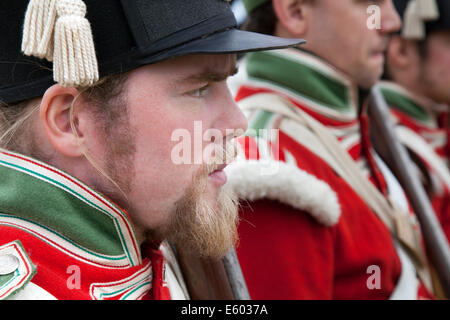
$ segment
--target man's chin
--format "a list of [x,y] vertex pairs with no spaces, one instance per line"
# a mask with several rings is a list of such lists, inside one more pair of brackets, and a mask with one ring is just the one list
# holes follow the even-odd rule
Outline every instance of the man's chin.
[[225,256],[230,249],[236,244],[238,237],[237,233],[238,213],[238,202],[234,194],[226,187],[221,188],[218,195],[213,194],[211,190],[203,190],[203,192],[199,192],[198,188],[193,187],[177,204],[176,209],[168,226],[163,235],[168,240],[180,250],[185,250],[200,257],[219,258]]
[[369,71],[368,71],[364,74],[360,73],[356,82],[357,82],[358,86],[364,89],[368,90],[372,88],[381,78],[383,70],[382,69],[375,66]]

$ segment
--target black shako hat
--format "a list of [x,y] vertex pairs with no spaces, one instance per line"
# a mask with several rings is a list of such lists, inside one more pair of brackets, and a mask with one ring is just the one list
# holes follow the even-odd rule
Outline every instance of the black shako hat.
[[[213,54],[246,52],[284,48],[304,43],[303,39],[287,39],[238,30],[236,20],[228,2],[224,0],[83,0],[7,0],[0,0],[0,24],[2,33],[0,37],[0,102],[11,103],[42,96],[47,88],[54,84],[54,63],[62,64],[64,68],[80,55],[85,55],[86,48],[82,46],[68,45],[64,42],[60,51],[68,57],[63,63],[59,57],[47,55],[47,60],[22,53],[22,42],[25,24],[36,23],[38,14],[30,10],[31,5],[35,6],[47,20],[54,24],[58,25],[57,19],[49,15],[48,9],[41,9],[44,2],[49,6],[64,6],[70,3],[71,9],[59,8],[58,14],[67,16],[66,29],[77,23],[84,26],[82,34],[86,33],[86,22],[93,41],[93,50],[98,78],[128,71],[143,65],[154,63],[170,58],[195,53],[209,53]],[[58,31],[51,31],[48,47],[52,50],[58,36]],[[45,23],[38,28],[36,27],[29,30],[42,32],[48,27]],[[28,23],[25,18],[25,11],[30,15]],[[72,41],[73,34],[65,37]],[[73,20],[74,11],[77,18]]]
[[406,38],[421,40],[425,38],[427,34],[437,30],[450,30],[450,0],[394,0],[394,5],[402,20],[403,24],[401,33]]

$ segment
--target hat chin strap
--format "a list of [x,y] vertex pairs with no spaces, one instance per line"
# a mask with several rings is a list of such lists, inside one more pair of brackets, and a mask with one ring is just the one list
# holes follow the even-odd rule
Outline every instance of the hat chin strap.
[[56,82],[63,86],[80,87],[93,85],[99,78],[98,66],[92,32],[89,22],[85,17],[86,13],[86,4],[81,0],[31,0],[28,6],[25,19],[22,43],[22,50],[25,55],[43,58],[53,62],[53,77]]
[[425,38],[426,34],[425,25],[425,21],[434,20],[439,19],[439,10],[437,5],[436,0],[410,0],[404,14],[404,25],[402,33],[402,36],[409,39],[415,39],[420,40]]

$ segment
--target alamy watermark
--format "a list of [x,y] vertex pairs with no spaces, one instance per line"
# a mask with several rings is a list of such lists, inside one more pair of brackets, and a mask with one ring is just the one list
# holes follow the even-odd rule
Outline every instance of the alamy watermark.
[[367,268],[366,273],[370,275],[366,281],[366,285],[369,290],[373,290],[377,289],[377,290],[381,289],[381,268],[377,265],[371,265]]
[[377,5],[369,5],[367,9],[367,14],[370,15],[367,20],[366,24],[368,29],[372,30],[377,29],[377,30],[381,29],[381,10],[379,6]]
[[79,266],[75,265],[71,265],[67,268],[66,273],[70,275],[67,279],[66,281],[66,285],[69,290],[79,290],[81,287],[81,270]]
[[203,125],[202,121],[194,121],[193,132],[183,128],[176,129],[172,132],[171,141],[176,143],[171,150],[171,160],[175,165],[190,164],[215,164],[217,165],[228,164],[234,160],[238,152],[238,146],[235,137],[248,136],[253,143],[246,139],[241,138],[244,145],[240,146],[246,150],[246,155],[248,159],[258,159],[260,165],[260,174],[265,175],[272,175],[278,173],[279,163],[277,160],[279,156],[279,148],[277,143],[272,144],[272,142],[277,142],[279,138],[279,129],[249,129],[245,132],[241,129],[227,129],[223,131],[213,128],[203,130]]

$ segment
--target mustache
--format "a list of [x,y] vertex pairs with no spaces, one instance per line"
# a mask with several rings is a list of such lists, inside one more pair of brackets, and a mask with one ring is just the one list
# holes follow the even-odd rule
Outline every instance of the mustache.
[[222,145],[218,144],[214,144],[214,150],[211,157],[206,162],[205,167],[206,165],[206,170],[209,174],[215,171],[224,169],[227,165],[231,163],[237,157],[238,153],[238,146],[236,141],[232,140]]

